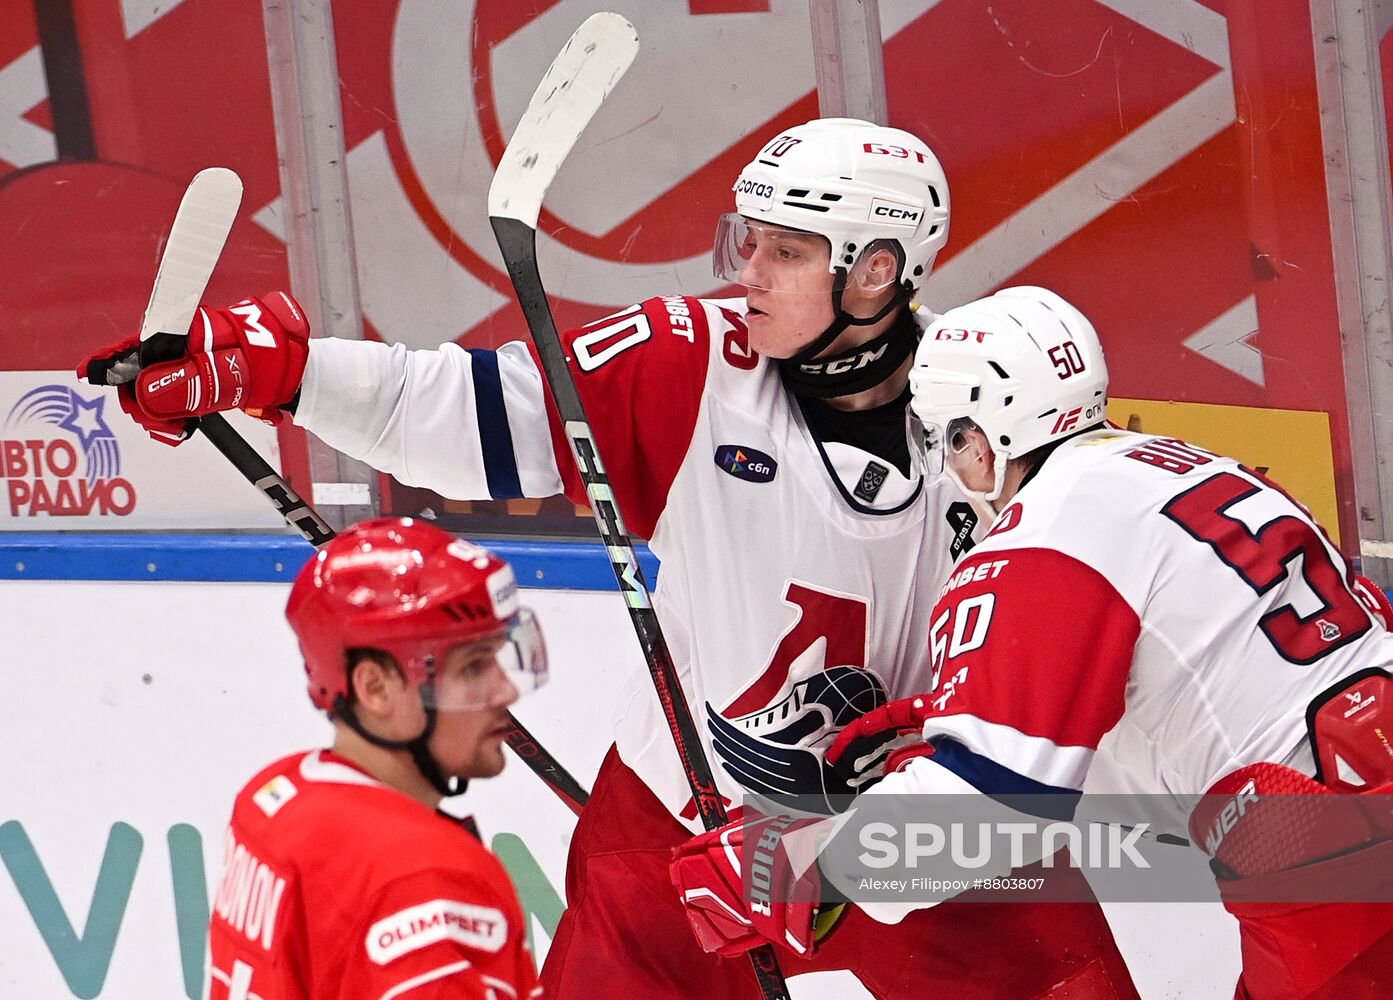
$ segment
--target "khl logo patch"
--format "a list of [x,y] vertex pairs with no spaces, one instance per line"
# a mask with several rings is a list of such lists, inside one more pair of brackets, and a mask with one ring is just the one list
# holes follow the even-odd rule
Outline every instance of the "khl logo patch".
[[885,482],[889,472],[888,467],[874,461],[869,461],[854,492],[854,496],[868,503],[873,503]]
[[739,479],[755,483],[763,483],[771,481],[775,476],[777,469],[777,462],[770,456],[758,450],[744,446],[722,445],[717,448],[714,457],[715,464],[729,474]]

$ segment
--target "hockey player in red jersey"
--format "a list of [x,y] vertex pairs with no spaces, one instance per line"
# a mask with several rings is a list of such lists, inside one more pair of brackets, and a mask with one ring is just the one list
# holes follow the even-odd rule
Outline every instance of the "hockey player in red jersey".
[[[1357,591],[1368,589],[1302,506],[1250,468],[1179,440],[1112,429],[1104,424],[1108,376],[1097,334],[1080,311],[1044,288],[1013,288],[944,314],[925,332],[911,376],[914,408],[949,474],[999,514],[988,535],[947,577],[931,619],[932,683],[919,695],[878,709],[844,729],[825,757],[834,766],[859,757],[889,772],[867,794],[1002,795],[1033,793],[1075,795],[1083,789],[1167,796],[1176,829],[1210,851],[1223,899],[1240,924],[1243,964],[1238,1000],[1372,1000],[1393,995],[1393,831],[1385,796],[1393,792],[1393,760],[1386,737],[1393,639]],[[807,941],[814,905],[792,903],[754,914],[741,902],[728,844],[749,831],[733,829],[707,835],[685,848],[673,870],[698,930],[717,942],[784,936]],[[805,875],[800,899],[819,899],[816,866]],[[893,920],[905,909],[867,903],[871,913]]]
[[224,870],[215,894],[210,930],[209,1000],[355,1000],[453,998],[520,1000],[541,995],[518,898],[500,862],[457,820],[436,809],[443,796],[458,793],[469,779],[495,776],[502,770],[508,706],[547,677],[546,653],[535,621],[519,603],[512,569],[487,551],[432,526],[407,519],[387,518],[361,523],[330,542],[299,572],[286,611],[304,657],[310,698],[334,722],[333,746],[281,759],[256,775],[237,797],[224,845]]
[[[932,314],[909,305],[948,236],[949,196],[941,166],[926,145],[908,132],[848,119],[826,119],[786,129],[765,145],[734,182],[734,211],[718,222],[715,276],[747,290],[741,298],[654,297],[564,336],[573,372],[624,519],[663,562],[654,603],[724,796],[820,788],[821,754],[844,724],[869,708],[927,685],[930,586],[972,542],[978,514],[951,482],[926,470],[912,441],[907,378],[915,344]],[[433,352],[329,339],[312,339],[297,303],[278,294],[198,314],[186,363],[152,366],[122,392],[123,406],[155,434],[178,440],[189,416],[242,405],[275,417],[284,411],[333,446],[413,484],[456,498],[586,497],[531,346],[517,341],[490,352],[448,344]],[[567,873],[568,904],[541,974],[549,993],[563,998],[601,994],[658,997],[756,995],[750,966],[705,955],[694,940],[667,877],[670,850],[701,828],[663,713],[646,679],[638,677],[573,838]],[[1037,997],[1073,981],[1071,997],[1132,996],[1130,980],[1099,907],[1082,903],[1066,913],[1012,905],[924,915],[896,929],[905,963],[888,963],[863,935],[886,935],[853,912],[813,960],[787,969],[851,968],[877,997],[953,992],[982,965],[1011,980],[1019,997]],[[80,374],[102,383],[118,345],[85,362]],[[1086,994],[1074,979],[1082,974],[1101,987]]]

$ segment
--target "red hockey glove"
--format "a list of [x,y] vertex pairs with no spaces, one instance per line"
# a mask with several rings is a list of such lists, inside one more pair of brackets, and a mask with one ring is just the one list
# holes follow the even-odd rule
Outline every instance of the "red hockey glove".
[[260,299],[247,299],[222,309],[199,308],[183,345],[185,354],[173,359],[148,357],[149,344],[141,346],[131,337],[84,358],[76,372],[92,384],[132,386],[134,391],[122,392],[121,405],[158,440],[175,443],[187,436],[187,422],[201,415],[238,408],[273,424],[284,418],[281,410],[299,390],[308,354],[309,326],[299,303],[282,291]]
[[702,950],[730,957],[772,941],[806,957],[815,946],[814,919],[821,899],[822,881],[815,859],[815,832],[806,828],[821,821],[815,818],[802,819],[787,815],[765,816],[746,811],[745,817],[713,831],[696,836],[675,849],[669,873],[686,909],[688,920]]
[[168,420],[148,414],[141,409],[136,400],[136,387],[134,382],[117,386],[118,400],[121,409],[146,431],[151,438],[161,443],[175,447],[191,436],[196,425],[195,421],[188,419]]
[[82,359],[76,370],[79,377],[93,385],[117,387],[119,407],[155,440],[171,445],[178,445],[191,434],[192,422],[184,420],[167,420],[150,416],[142,412],[135,400],[134,383],[140,372],[140,345],[137,335],[131,335]]
[[1393,607],[1385,591],[1372,581],[1362,575],[1354,574],[1353,589],[1355,594],[1366,606],[1385,629],[1393,631]]
[[842,730],[824,756],[825,763],[839,780],[856,792],[864,791],[889,773],[899,770],[915,757],[931,755],[933,751],[922,736],[923,723],[929,714],[925,695],[891,702],[860,716]]
[[1315,697],[1307,706],[1308,733],[1320,780],[1336,792],[1361,792],[1393,782],[1393,750],[1386,736],[1393,725],[1393,675],[1380,666],[1357,671]]

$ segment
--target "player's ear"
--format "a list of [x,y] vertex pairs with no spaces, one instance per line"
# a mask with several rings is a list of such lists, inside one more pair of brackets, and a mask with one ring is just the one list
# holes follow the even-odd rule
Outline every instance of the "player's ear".
[[954,454],[963,456],[963,461],[975,461],[985,458],[992,450],[988,439],[984,431],[974,424],[963,421],[967,426],[960,426],[955,422],[950,447]]
[[960,475],[993,473],[995,454],[985,433],[975,425],[961,429],[955,436],[955,443],[949,447],[948,460]]
[[860,291],[868,295],[875,295],[894,287],[899,276],[900,258],[893,247],[889,242],[879,241],[867,249],[856,262],[851,279]]
[[994,452],[985,431],[975,427],[968,431],[969,447],[969,452],[973,454],[979,459],[987,460],[994,456]]
[[402,673],[390,656],[372,651],[355,651],[349,667],[349,679],[352,698],[362,714],[373,716],[386,716],[392,714],[392,708],[406,682]]

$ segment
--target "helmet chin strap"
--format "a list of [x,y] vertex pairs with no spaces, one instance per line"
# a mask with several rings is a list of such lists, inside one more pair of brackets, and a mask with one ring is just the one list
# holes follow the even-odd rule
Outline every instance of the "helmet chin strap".
[[[429,749],[428,744],[436,726],[437,712],[434,707],[425,707],[426,723],[421,733],[415,737],[405,740],[389,740],[372,733],[363,726],[354,713],[351,705],[343,695],[337,695],[333,703],[335,716],[343,720],[354,732],[373,745],[390,750],[408,750],[418,770],[436,792],[445,797],[462,794],[467,789],[468,779],[447,777]],[[433,685],[429,681],[420,688],[423,701],[428,703]]]
[[794,395],[804,398],[827,398],[848,395],[866,390],[882,383],[896,371],[917,346],[919,330],[908,310],[884,332],[869,341],[827,357],[819,357],[849,326],[870,326],[882,321],[896,309],[908,303],[910,294],[901,287],[873,317],[857,318],[842,309],[842,294],[846,278],[845,270],[838,269],[833,289],[834,320],[817,338],[791,358],[777,360],[782,379]]
[[437,719],[437,711],[433,708],[426,708],[427,722],[421,734],[409,742],[406,747],[410,752],[414,763],[430,785],[444,797],[462,794],[466,790],[468,783],[467,779],[452,778],[446,775],[429,749],[428,742],[434,731]]

